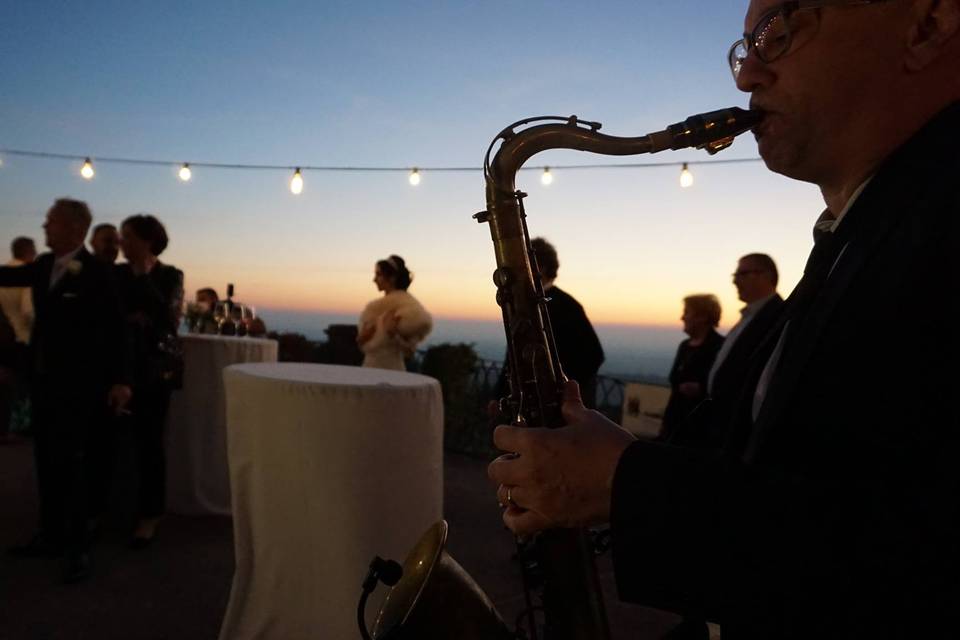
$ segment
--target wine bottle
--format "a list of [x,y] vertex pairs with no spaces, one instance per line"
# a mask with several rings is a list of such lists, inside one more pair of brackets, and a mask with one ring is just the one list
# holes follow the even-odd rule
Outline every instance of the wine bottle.
[[221,335],[234,336],[237,332],[236,323],[233,317],[234,305],[233,301],[234,285],[231,283],[227,285],[227,297],[224,303],[224,315],[219,324],[218,331]]

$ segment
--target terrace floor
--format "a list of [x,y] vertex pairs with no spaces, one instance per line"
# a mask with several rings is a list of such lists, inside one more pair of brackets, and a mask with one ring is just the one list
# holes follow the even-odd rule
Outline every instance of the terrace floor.
[[[227,602],[233,571],[232,523],[228,518],[168,516],[161,525],[156,542],[148,550],[134,551],[126,547],[130,517],[118,512],[107,520],[93,551],[94,575],[89,581],[69,587],[59,584],[56,560],[19,559],[0,554],[0,640],[216,640]],[[486,461],[448,452],[445,462],[445,515],[450,524],[449,551],[482,586],[509,622],[522,608],[523,597],[517,566],[511,559],[513,539],[502,526],[492,490],[485,475]],[[24,541],[33,530],[37,509],[33,479],[30,442],[0,448],[0,549]],[[671,614],[617,602],[609,558],[603,557],[599,563],[614,639],[658,638],[678,620]],[[126,502],[121,494],[114,502]]]

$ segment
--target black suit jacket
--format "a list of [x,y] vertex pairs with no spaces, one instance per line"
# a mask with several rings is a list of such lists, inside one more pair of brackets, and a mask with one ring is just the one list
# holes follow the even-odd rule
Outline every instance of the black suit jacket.
[[[548,299],[547,309],[559,360],[564,374],[570,379],[578,382],[584,403],[589,408],[596,407],[596,395],[597,373],[606,358],[598,337],[582,306],[574,297],[554,285],[545,293]],[[509,358],[505,356],[503,370],[494,393],[502,398],[508,391],[506,380],[509,375]]]
[[[843,220],[850,237],[825,284],[802,315],[792,296],[787,305],[784,349],[756,421],[738,425],[744,434],[720,455],[645,442],[633,443],[620,460],[614,483],[612,514],[614,558],[621,597],[680,611],[701,611],[721,622],[725,640],[788,638],[957,638],[960,593],[960,410],[955,399],[960,341],[954,320],[960,211],[960,103],[945,110],[884,162]],[[737,414],[749,418],[749,392]],[[754,379],[764,360],[757,359]]]
[[31,370],[38,383],[47,384],[66,395],[85,395],[94,390],[102,390],[113,384],[130,382],[129,350],[119,299],[110,266],[101,263],[82,248],[71,262],[71,266],[51,289],[49,282],[55,259],[52,253],[43,254],[33,263],[19,267],[0,267],[0,286],[31,286],[35,315],[31,338]]
[[565,374],[571,379],[576,380],[583,385],[592,383],[605,358],[601,344],[581,304],[569,294],[554,285],[546,293],[548,299],[547,306],[556,344],[559,359]]
[[747,374],[751,357],[777,323],[784,308],[783,298],[778,294],[774,294],[756,313],[736,339],[714,376],[710,396],[713,400],[735,402],[738,398]]

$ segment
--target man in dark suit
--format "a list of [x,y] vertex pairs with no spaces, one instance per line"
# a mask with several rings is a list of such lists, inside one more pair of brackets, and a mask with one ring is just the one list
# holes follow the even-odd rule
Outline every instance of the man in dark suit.
[[534,238],[531,242],[541,272],[543,288],[548,300],[547,305],[558,354],[565,376],[579,383],[585,402],[591,407],[595,406],[597,373],[605,358],[601,344],[581,304],[572,296],[555,285],[559,267],[559,261],[556,249],[545,238]]
[[[582,305],[572,296],[555,285],[559,267],[558,254],[553,245],[542,237],[530,240],[540,272],[552,330],[557,352],[564,374],[570,379],[578,382],[584,402],[590,408],[596,408],[597,373],[605,358],[602,346]],[[505,377],[510,373],[506,367],[497,385],[496,393],[501,396],[507,393]],[[495,401],[488,409],[492,416],[497,412]]]
[[[740,258],[732,275],[739,299],[747,305],[740,310],[741,317],[726,336],[707,377],[707,398],[680,425],[668,440],[669,444],[715,451],[720,450],[727,437],[735,406],[747,376],[752,356],[777,322],[783,310],[784,302],[777,290],[779,276],[775,262],[768,254],[752,253]],[[664,636],[664,640],[696,640],[709,638],[709,632],[700,612],[686,610],[684,620]],[[704,522],[702,530],[707,531],[708,523]]]
[[49,251],[27,267],[0,268],[0,286],[31,286],[36,317],[31,338],[34,449],[40,508],[40,530],[28,544],[10,549],[13,555],[33,557],[62,555],[62,579],[69,584],[89,576],[86,523],[87,514],[86,457],[92,429],[100,424],[99,418],[105,406],[120,412],[130,398],[128,353],[120,304],[109,266],[98,261],[82,246],[93,217],[85,202],[60,198],[48,211],[44,228]]
[[624,599],[677,610],[694,607],[721,623],[725,640],[796,639],[957,638],[960,605],[960,418],[955,397],[960,337],[954,329],[950,294],[956,286],[960,209],[960,74],[960,0],[792,3],[752,0],[745,21],[747,35],[730,49],[730,65],[739,88],[751,93],[751,107],[765,113],[755,130],[761,155],[770,170],[820,186],[828,209],[802,279],[786,303],[780,334],[757,350],[736,415],[734,434],[721,454],[634,440],[582,406],[573,387],[564,408],[569,426],[543,433],[498,426],[496,444],[520,457],[498,459],[489,467],[501,500],[513,499],[503,518],[514,531],[526,533],[553,526],[578,526],[610,520],[619,594]]
[[120,235],[116,226],[110,223],[100,223],[93,228],[91,233],[89,242],[94,256],[100,260],[108,264],[114,264],[119,256],[120,246]]

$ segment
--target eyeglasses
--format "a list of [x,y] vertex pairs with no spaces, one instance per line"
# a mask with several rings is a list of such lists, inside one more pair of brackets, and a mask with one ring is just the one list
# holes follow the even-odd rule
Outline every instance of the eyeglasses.
[[738,270],[731,274],[734,279],[745,276],[750,274],[763,273],[765,270],[757,269],[745,269],[743,270]]
[[790,17],[799,10],[817,9],[830,6],[853,6],[875,4],[890,0],[790,0],[774,7],[760,18],[750,33],[745,33],[743,38],[734,42],[728,53],[728,62],[735,81],[738,77],[743,64],[750,52],[754,51],[760,61],[769,64],[787,53],[792,45],[792,33],[790,25]]

